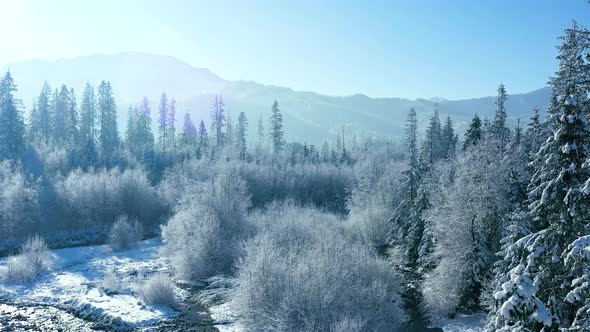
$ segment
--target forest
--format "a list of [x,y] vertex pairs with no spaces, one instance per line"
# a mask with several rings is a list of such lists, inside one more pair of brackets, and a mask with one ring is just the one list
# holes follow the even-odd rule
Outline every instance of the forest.
[[[3,299],[35,287],[68,264],[56,264],[52,252],[64,248],[105,245],[115,254],[141,248],[141,244],[158,238],[162,247],[155,253],[171,266],[134,281],[138,285],[120,288],[123,276],[112,269],[98,271],[101,296],[137,295],[142,303],[180,308],[187,302],[186,285],[199,285],[198,300],[206,308],[223,305],[246,331],[384,331],[419,330],[462,315],[485,314],[485,331],[590,331],[590,51],[590,31],[574,22],[560,38],[558,68],[549,83],[553,92],[548,110],[532,109],[530,119],[510,121],[506,101],[510,97],[504,84],[498,86],[494,118],[480,118],[475,110],[465,133],[458,132],[451,115],[441,118],[436,104],[425,128],[419,128],[415,109],[408,110],[403,143],[383,138],[359,138],[342,131],[335,140],[327,140],[321,145],[286,141],[280,99],[269,105],[264,117],[249,119],[246,113],[230,114],[220,94],[212,102],[209,120],[178,114],[175,100],[163,93],[155,110],[146,96],[129,107],[126,128],[118,129],[116,89],[106,80],[95,87],[89,82],[81,95],[65,85],[53,88],[46,82],[27,115],[10,70],[0,77],[0,254],[0,305]],[[123,330],[139,327],[120,319],[117,327]],[[257,121],[256,132],[248,132],[248,121]]]

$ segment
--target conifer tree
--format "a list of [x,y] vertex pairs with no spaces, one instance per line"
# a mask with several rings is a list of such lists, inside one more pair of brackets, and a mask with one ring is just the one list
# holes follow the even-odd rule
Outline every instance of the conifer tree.
[[470,147],[478,144],[482,137],[482,124],[480,119],[477,114],[475,114],[470,124],[470,125],[465,134],[465,138],[463,144],[462,150],[464,151]]
[[98,89],[99,133],[98,141],[99,140],[102,161],[104,165],[109,165],[115,151],[119,144],[119,137],[117,125],[117,114],[116,105],[111,86],[109,82],[102,81]]
[[213,132],[212,134],[215,140],[215,146],[217,150],[221,150],[225,142],[225,137],[223,129],[226,127],[226,122],[225,105],[223,101],[221,96],[215,96],[213,106],[212,104],[211,117],[212,122],[211,124]]
[[161,151],[165,153],[167,149],[168,141],[167,137],[168,135],[168,116],[169,118],[168,111],[169,107],[167,97],[165,93],[163,93],[160,99],[159,110],[159,117],[158,128],[159,134],[158,141]]
[[31,126],[30,130],[32,139],[39,138],[47,144],[52,135],[52,123],[53,117],[51,113],[51,105],[50,101],[51,97],[51,89],[47,82],[45,81],[39,96],[38,96],[36,104],[36,111],[31,114],[30,122]]
[[201,120],[199,125],[198,132],[198,141],[197,158],[201,158],[204,156],[206,156],[209,148],[209,139],[205,124],[203,120]]
[[80,139],[82,144],[86,144],[86,140],[96,140],[96,99],[94,90],[93,86],[89,83],[87,83],[84,90],[80,107]]
[[172,151],[174,151],[176,147],[176,133],[175,129],[176,121],[176,103],[175,99],[172,99],[169,104],[168,109],[167,123],[169,144],[171,148]]
[[0,80],[0,160],[5,159],[15,159],[25,150],[25,126],[23,118],[19,108],[19,100],[13,96],[17,89],[11,74],[9,70]]
[[137,144],[139,144],[143,153],[150,151],[153,151],[155,142],[154,135],[152,129],[151,109],[150,107],[149,100],[144,96],[138,110],[137,117]]
[[244,112],[240,112],[238,119],[237,130],[237,146],[240,160],[246,160],[247,154],[247,137],[246,139],[247,133],[248,121]]
[[505,104],[508,97],[504,85],[500,84],[498,88],[498,94],[496,102],[497,107],[493,123],[492,123],[490,128],[492,137],[497,138],[500,142],[505,143],[509,141],[510,135],[510,131],[508,127],[507,129],[506,122],[507,116]]
[[193,145],[196,149],[197,135],[197,130],[194,123],[191,118],[189,113],[186,113],[184,117],[183,126],[183,130],[180,142],[181,145],[186,148],[193,147]]
[[575,330],[584,330],[590,322],[590,317],[584,299],[576,295],[580,289],[578,283],[583,276],[578,273],[588,268],[590,262],[582,263],[573,269],[569,264],[570,255],[589,230],[590,203],[585,191],[590,172],[585,163],[590,155],[590,130],[585,113],[588,104],[590,68],[588,57],[590,34],[574,22],[572,27],[567,29],[559,50],[559,70],[551,81],[554,99],[548,120],[552,132],[543,144],[535,158],[533,174],[529,187],[529,205],[528,218],[531,222],[529,229],[521,238],[507,244],[502,250],[503,260],[499,265],[505,267],[497,273],[494,297],[496,301],[495,311],[488,327],[491,330],[557,330],[561,328]]
[[65,141],[70,149],[74,149],[79,141],[78,116],[77,105],[75,93],[73,88],[71,88],[67,95],[65,130]]
[[455,138],[455,134],[453,126],[453,122],[450,116],[447,116],[444,127],[443,127],[441,135],[441,152],[443,158],[451,158],[454,156],[457,142]]
[[269,133],[273,148],[273,152],[276,154],[281,152],[283,149],[285,144],[283,126],[283,118],[278,106],[278,102],[275,100],[273,103],[271,110],[271,114],[269,128]]

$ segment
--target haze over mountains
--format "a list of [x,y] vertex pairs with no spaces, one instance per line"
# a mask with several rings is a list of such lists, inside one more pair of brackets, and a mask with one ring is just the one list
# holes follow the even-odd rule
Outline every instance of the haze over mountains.
[[[286,139],[320,143],[324,140],[332,138],[345,127],[347,132],[365,136],[397,139],[401,137],[407,110],[415,106],[422,129],[436,102],[438,102],[442,120],[449,114],[454,118],[458,131],[462,132],[476,111],[482,117],[492,118],[495,110],[495,91],[490,91],[490,97],[451,101],[440,97],[412,100],[400,98],[371,98],[364,95],[340,96],[328,96],[245,81],[227,81],[207,69],[193,67],[173,57],[135,52],[125,52],[112,55],[93,55],[53,61],[33,60],[4,66],[2,70],[10,69],[18,86],[18,97],[22,99],[26,110],[30,109],[33,101],[38,95],[45,80],[53,87],[59,87],[62,83],[74,88],[79,99],[87,80],[97,87],[101,80],[110,81],[118,102],[120,128],[123,132],[129,106],[139,103],[145,95],[152,103],[152,118],[156,119],[158,101],[163,91],[170,98],[175,98],[178,106],[177,127],[181,128],[183,115],[188,111],[195,121],[204,120],[208,124],[210,107],[214,94],[221,94],[234,122],[239,112],[245,111],[250,123],[250,134],[255,136],[255,126],[261,115],[266,125],[273,100],[277,99],[284,115]],[[550,89],[546,87],[528,93],[509,95],[507,109],[511,122],[518,118],[526,123],[535,105],[544,111],[549,101]]]

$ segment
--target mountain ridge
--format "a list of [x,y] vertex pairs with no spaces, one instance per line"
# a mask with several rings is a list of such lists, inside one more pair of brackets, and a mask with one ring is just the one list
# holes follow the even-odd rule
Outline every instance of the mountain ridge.
[[[288,139],[319,143],[326,139],[332,139],[343,127],[359,136],[399,139],[402,135],[405,117],[411,106],[418,112],[419,125],[423,128],[437,101],[442,118],[451,115],[454,119],[459,132],[463,131],[473,115],[477,112],[482,118],[493,116],[495,97],[489,96],[458,100],[447,100],[441,97],[410,99],[399,97],[384,97],[374,98],[361,94],[342,96],[323,95],[312,91],[301,91],[270,84],[263,84],[250,80],[226,80],[206,68],[195,67],[172,56],[130,51],[111,55],[99,54],[54,60],[33,59],[4,66],[2,70],[10,69],[19,88],[17,96],[23,100],[27,110],[38,94],[44,81],[48,81],[54,88],[63,83],[74,88],[79,99],[84,85],[89,81],[96,86],[102,80],[111,81],[118,104],[121,131],[124,127],[128,106],[137,104],[145,95],[151,100],[152,113],[156,112],[160,95],[165,91],[168,97],[177,99],[179,122],[185,112],[189,112],[195,121],[204,120],[208,123],[210,106],[214,95],[221,93],[233,119],[237,119],[237,112],[244,111],[250,120],[250,132],[255,134],[255,126],[260,116],[268,117],[272,101],[277,99],[284,114],[286,135]],[[527,93],[510,95],[507,104],[509,119],[514,122],[517,117],[526,123],[535,105],[544,111],[549,101],[550,91],[547,86]]]

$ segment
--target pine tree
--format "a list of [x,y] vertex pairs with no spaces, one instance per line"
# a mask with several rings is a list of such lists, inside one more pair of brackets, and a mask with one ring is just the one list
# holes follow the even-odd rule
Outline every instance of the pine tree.
[[117,114],[116,105],[111,86],[109,82],[102,81],[98,89],[99,133],[98,139],[100,144],[100,146],[103,165],[109,165],[115,151],[119,144],[119,137],[117,125]]
[[169,118],[168,111],[169,107],[167,97],[165,93],[163,93],[160,100],[159,109],[159,127],[158,125],[159,133],[158,142],[160,146],[161,151],[165,153],[167,149],[168,141],[167,137],[168,135],[168,116]]
[[209,148],[209,142],[208,135],[204,121],[201,120],[199,125],[198,132],[198,143],[197,158],[199,159],[203,157],[204,156],[206,156]]
[[247,154],[247,137],[246,139],[247,133],[248,121],[244,112],[240,112],[238,119],[237,130],[237,146],[240,160],[246,160]]
[[188,148],[196,145],[197,139],[197,130],[191,118],[189,113],[186,113],[184,117],[183,126],[183,130],[181,138],[180,143],[184,148]]
[[446,159],[452,158],[455,154],[455,151],[457,142],[455,138],[455,135],[453,126],[453,122],[450,116],[447,116],[444,127],[443,127],[441,135],[441,149],[442,157]]
[[426,165],[431,166],[437,161],[445,156],[447,151],[442,151],[441,146],[442,141],[441,130],[441,126],[439,116],[438,107],[435,102],[435,106],[433,114],[430,119],[428,127],[426,131],[425,140],[423,144],[421,157],[426,164]]
[[66,140],[67,114],[68,110],[67,110],[69,102],[69,94],[66,86],[62,85],[59,91],[56,88],[54,95],[54,105],[53,134],[53,138],[57,144],[63,144]]
[[[583,299],[572,295],[579,290],[577,283],[583,275],[574,274],[586,270],[582,265],[574,269],[568,265],[570,254],[580,239],[590,231],[588,216],[590,212],[590,203],[585,193],[585,183],[590,176],[590,171],[584,164],[590,156],[590,130],[585,113],[590,91],[590,59],[586,56],[590,50],[588,30],[581,28],[574,22],[572,28],[567,29],[559,50],[559,70],[551,81],[554,99],[548,120],[552,132],[543,144],[535,158],[533,174],[529,187],[529,218],[532,222],[528,233],[504,248],[501,266],[505,266],[504,271],[499,271],[496,281],[496,291],[494,295],[497,304],[489,326],[489,330],[557,330],[562,327],[574,330],[584,330],[590,323],[590,314]],[[589,268],[590,261],[582,264]]]
[[14,93],[18,90],[9,71],[7,71],[0,81],[0,160],[5,159],[15,159],[25,150],[25,126],[23,118],[19,108],[19,100],[14,98]]
[[176,133],[175,129],[176,121],[175,116],[176,118],[176,103],[175,99],[172,99],[169,104],[168,109],[167,125],[168,131],[168,136],[169,144],[173,152],[176,148]]
[[498,140],[503,143],[508,142],[510,137],[510,131],[508,127],[507,129],[506,122],[507,116],[505,104],[507,99],[507,95],[506,90],[502,83],[498,88],[498,96],[496,102],[497,107],[493,123],[491,125],[491,135]]
[[330,161],[330,148],[327,141],[326,140],[322,146],[321,153],[321,161],[325,163],[331,162]]
[[465,134],[465,137],[462,149],[464,151],[468,149],[469,147],[474,146],[478,144],[482,137],[482,124],[480,119],[477,114],[475,114],[470,124],[470,125]]
[[125,133],[125,143],[128,150],[137,155],[139,149],[138,142],[138,119],[139,115],[138,109],[131,106],[129,106],[128,114],[127,127]]
[[224,132],[223,130],[226,125],[226,117],[223,100],[221,96],[215,96],[213,106],[212,104],[211,117],[212,122],[211,124],[215,141],[215,146],[217,150],[221,150],[225,142]]
[[541,124],[539,110],[537,106],[533,110],[533,114],[530,119],[525,135],[526,151],[530,154],[536,154],[541,146],[543,137],[543,129]]
[[65,132],[65,140],[70,149],[74,149],[76,147],[79,140],[78,117],[77,105],[75,93],[73,88],[71,88],[68,94],[66,108],[66,118],[65,125],[66,123]]
[[259,119],[257,127],[257,131],[258,145],[261,146],[263,145],[265,135],[264,130],[264,126],[263,124],[262,113],[259,117]]
[[50,107],[51,89],[47,82],[45,81],[36,103],[35,112],[31,112],[30,123],[30,135],[33,140],[40,139],[46,143],[48,143],[52,133],[52,122],[53,118]]
[[80,138],[81,142],[85,145],[87,140],[96,140],[96,99],[94,90],[93,86],[89,83],[87,83],[84,90],[80,110]]
[[153,151],[154,147],[155,141],[154,135],[152,129],[151,108],[150,107],[149,100],[144,96],[138,110],[137,117],[137,144],[140,144],[141,150],[145,155],[146,152]]
[[275,154],[280,153],[283,149],[285,144],[283,126],[283,118],[278,106],[278,102],[275,100],[272,105],[269,129],[269,133],[270,137],[273,147],[273,151]]

